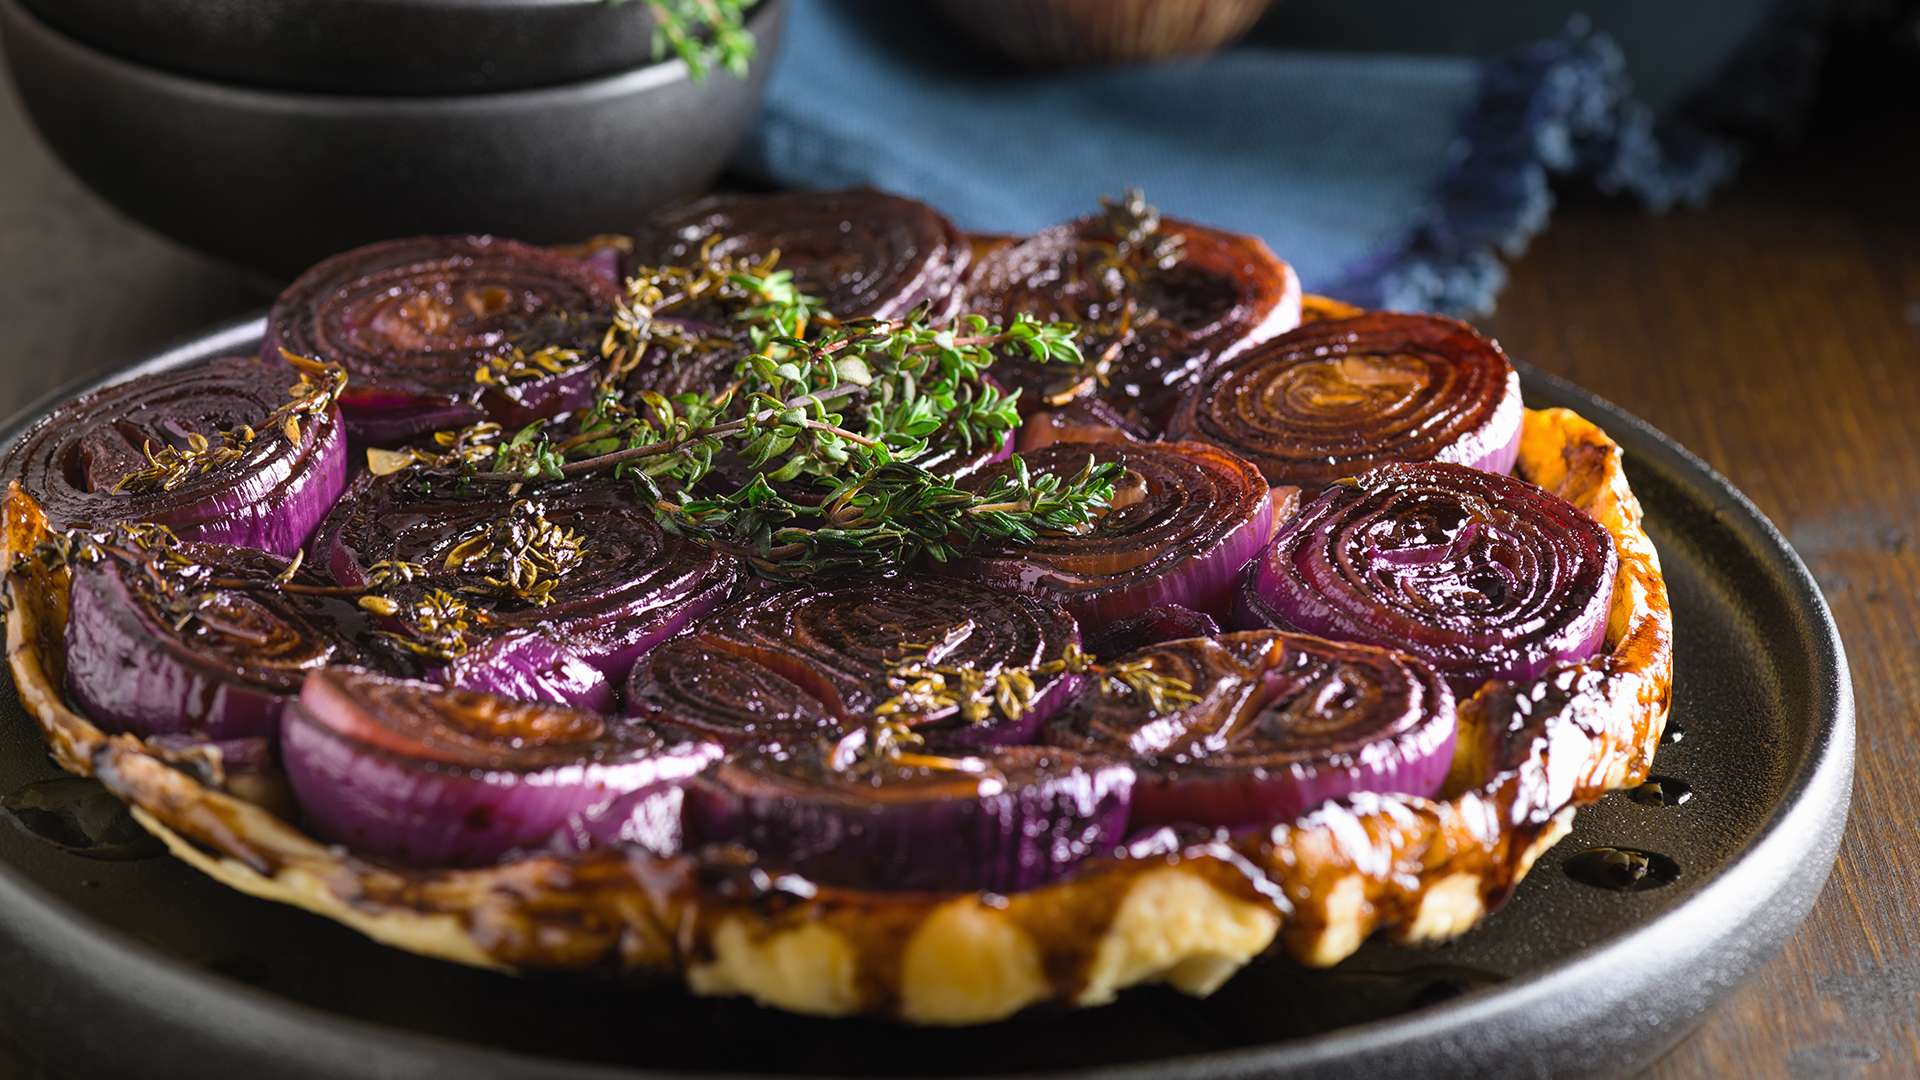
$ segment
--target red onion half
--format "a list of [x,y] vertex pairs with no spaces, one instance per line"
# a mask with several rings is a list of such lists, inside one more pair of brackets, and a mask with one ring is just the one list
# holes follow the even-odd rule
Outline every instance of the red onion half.
[[510,852],[545,844],[570,820],[612,802],[648,793],[677,801],[679,784],[719,756],[719,747],[698,741],[672,742],[642,724],[544,703],[531,703],[344,669],[327,669],[311,673],[281,726],[281,752],[289,782],[306,821],[319,833],[363,853],[417,866],[464,866],[491,863]]
[[[695,264],[710,260],[764,259],[778,253],[775,270],[791,271],[799,289],[822,300],[826,310],[838,318],[898,318],[922,304],[932,305],[936,319],[951,314],[952,295],[970,256],[968,242],[943,215],[920,202],[861,187],[842,191],[715,196],[680,206],[653,219],[637,233],[625,263],[629,272],[636,266]],[[675,311],[695,318],[702,314],[696,306]]]
[[1269,631],[1171,641],[1121,657],[1113,665],[1144,665],[1161,678],[1180,680],[1199,693],[1198,699],[1158,711],[1148,696],[1128,691],[1083,694],[1049,729],[1049,741],[1074,750],[1132,760],[1136,769],[1131,829],[1180,824],[1235,828],[1288,822],[1325,801],[1361,792],[1431,796],[1442,786],[1451,760],[1456,728],[1454,696],[1430,666],[1390,650]]
[[1057,880],[1088,856],[1112,851],[1124,835],[1133,770],[1124,764],[1046,748],[1017,747],[949,757],[914,753],[863,759],[864,733],[857,733],[833,751],[777,755],[754,752],[725,761],[687,790],[686,823],[690,842],[730,842],[754,849],[764,865],[789,868],[824,885],[893,891],[1021,891]]
[[[234,357],[139,376],[70,401],[35,423],[10,449],[0,467],[0,485],[15,479],[42,505],[54,529],[102,529],[118,523],[147,522],[167,525],[181,538],[251,547],[286,555],[298,550],[341,492],[347,476],[347,446],[337,410],[298,418],[296,439],[269,418],[288,403],[299,373],[277,357],[270,361]],[[155,461],[185,463],[169,471]],[[251,440],[239,436],[255,428]]]
[[1557,662],[1589,659],[1603,644],[1618,560],[1611,534],[1583,510],[1525,481],[1452,463],[1386,465],[1333,485],[1281,527],[1270,547],[1254,560],[1242,593],[1241,621],[1400,649],[1432,664],[1462,697],[1489,680],[1529,681]]
[[[380,443],[491,418],[511,428],[586,404],[600,375],[600,342],[620,291],[586,264],[555,252],[503,239],[473,236],[401,239],[364,247],[329,258],[306,272],[279,297],[270,314],[262,355],[276,357],[281,349],[343,365],[351,379],[340,405],[357,440]],[[552,370],[529,364],[484,383],[475,378],[482,366],[537,354],[554,349]]]
[[1268,485],[1255,467],[1227,452],[1198,443],[1107,443],[1059,443],[1022,455],[1020,462],[990,469],[973,482],[983,486],[1019,467],[1069,476],[1092,460],[1119,463],[1125,469],[1109,508],[1087,532],[1042,534],[1032,541],[965,561],[964,569],[1000,586],[1051,597],[1061,603],[1086,627],[1134,617],[1153,606],[1173,604],[1223,618],[1231,610],[1238,573],[1273,534],[1273,518]]
[[1021,312],[1043,320],[1079,323],[1082,348],[1091,369],[1071,370],[1010,356],[993,367],[996,379],[1021,393],[1022,412],[1033,425],[1052,425],[1048,412],[1087,392],[1102,399],[1118,413],[1127,436],[1158,437],[1179,397],[1202,367],[1295,326],[1299,319],[1300,288],[1293,271],[1256,238],[1169,220],[1160,223],[1162,233],[1179,239],[1183,254],[1171,266],[1124,273],[1109,267],[1114,242],[1108,215],[1096,215],[1040,232],[1025,241],[996,250],[980,260],[969,279],[965,307],[1003,325]]
[[211,544],[183,544],[173,550],[111,553],[74,567],[66,640],[67,690],[92,720],[107,729],[144,735],[193,734],[221,741],[273,734],[282,711],[311,669],[330,664],[369,662],[360,637],[366,619],[351,602],[334,597],[292,594],[273,586],[287,561],[264,552]]
[[[315,534],[312,561],[343,585],[365,586],[381,564],[406,563],[419,569],[411,589],[445,589],[485,615],[473,625],[468,650],[451,661],[445,677],[455,685],[523,698],[551,700],[593,708],[611,707],[613,686],[645,652],[721,603],[740,576],[730,556],[664,532],[622,481],[598,479],[545,487],[521,499],[497,490],[462,492],[424,475],[405,472],[386,477],[362,476]],[[558,572],[535,579],[533,590],[504,590],[496,584],[515,563],[507,557],[526,536],[546,527],[571,535],[571,553]]]
[[[740,601],[715,614],[700,626],[702,634],[753,660],[819,698],[831,714],[857,722],[901,690],[888,676],[907,657],[988,673],[1061,661],[1080,640],[1075,620],[1055,602],[961,580],[901,579],[812,585]],[[1025,742],[1071,695],[1079,680],[1071,673],[1035,675],[1033,693],[1015,718],[998,713],[976,725],[961,719],[952,708],[928,710],[913,720],[929,727],[928,736],[950,744],[981,745]]]
[[1497,345],[1463,323],[1438,316],[1382,313],[1312,322],[1209,369],[1175,413],[1169,429],[1173,437],[1196,439],[1229,449],[1259,466],[1270,482],[1314,490],[1377,464],[1398,461],[1450,461],[1502,474],[1512,470],[1524,413],[1517,373]]

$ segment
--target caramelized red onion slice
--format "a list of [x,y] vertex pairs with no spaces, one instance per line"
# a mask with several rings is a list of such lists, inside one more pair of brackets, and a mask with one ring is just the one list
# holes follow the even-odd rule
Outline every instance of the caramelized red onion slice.
[[1377,464],[1399,461],[1449,461],[1503,474],[1511,470],[1517,453],[1523,410],[1517,373],[1497,345],[1459,321],[1433,316],[1382,312],[1313,322],[1213,367],[1177,410],[1170,428],[1173,437],[1196,439],[1226,448],[1257,464],[1270,482],[1315,490]]
[[490,863],[513,851],[544,845],[573,818],[615,801],[653,796],[674,801],[679,785],[719,756],[717,745],[694,741],[673,742],[645,725],[545,703],[531,703],[344,669],[312,672],[282,723],[281,750],[287,776],[304,818],[318,833],[360,852],[413,866],[466,866]]
[[[280,296],[270,314],[262,355],[277,358],[281,349],[343,365],[351,378],[340,403],[355,439],[379,443],[490,418],[512,428],[586,404],[599,376],[599,344],[620,291],[588,264],[552,251],[490,236],[411,238],[380,243],[334,256],[307,271]],[[577,351],[577,362],[488,385],[476,380],[476,371],[490,361],[552,348]]]
[[[41,419],[16,442],[0,464],[0,484],[16,479],[43,506],[54,529],[102,529],[119,523],[149,522],[167,525],[182,539],[234,544],[286,555],[298,550],[347,483],[347,449],[337,411],[300,420],[298,442],[290,442],[281,428],[265,429],[270,415],[287,403],[298,373],[279,359],[224,358],[197,365],[141,375],[68,402]],[[187,450],[196,435],[216,448],[228,445],[223,433],[239,433],[245,428],[259,429],[238,455],[219,461],[204,455],[169,486],[123,483],[130,475],[149,466],[147,451]]]
[[1557,662],[1589,659],[1602,646],[1617,565],[1614,542],[1604,527],[1573,505],[1524,481],[1459,465],[1431,463],[1381,466],[1327,489],[1284,526],[1251,566],[1242,596],[1242,621],[1401,649],[1435,666],[1462,697],[1490,679],[1530,681]]
[[1164,642],[1217,635],[1222,628],[1213,616],[1176,604],[1163,604],[1151,607],[1137,615],[1102,625],[1088,633],[1088,652],[1095,657],[1109,657],[1131,652]]
[[[351,602],[331,597],[291,594],[269,587],[287,566],[285,559],[259,551],[213,544],[182,544],[174,562],[161,553],[114,554],[76,566],[72,579],[66,662],[67,690],[88,716],[105,729],[148,736],[186,734],[223,741],[273,734],[284,706],[298,690],[308,671],[327,664],[368,662],[363,617]],[[216,582],[254,582],[254,588],[229,587]]]
[[719,196],[704,199],[667,211],[637,232],[625,266],[698,264],[707,258],[727,261],[763,259],[777,253],[776,269],[791,271],[800,290],[822,300],[827,311],[840,318],[897,318],[924,304],[932,305],[936,319],[949,316],[955,289],[969,258],[969,244],[947,219],[923,203],[863,188],[839,191]]
[[762,865],[789,869],[826,885],[893,891],[1021,891],[1060,879],[1087,856],[1112,851],[1124,835],[1133,770],[1125,764],[1040,747],[1015,747],[961,756],[905,754],[893,759],[861,760],[864,734],[855,734],[834,751],[787,754],[749,753],[727,760],[686,790],[686,821],[690,842],[739,844],[756,852]]
[[[1226,451],[1196,443],[1109,443],[1060,443],[1021,456],[1027,468],[1069,476],[1092,460],[1119,463],[1126,469],[1109,508],[1086,533],[1043,534],[1032,541],[967,561],[963,568],[993,584],[1057,599],[1085,626],[1098,626],[1132,617],[1158,605],[1173,604],[1223,618],[1230,611],[1239,572],[1273,533],[1273,518],[1268,486],[1257,469]],[[1015,467],[1007,464],[985,472],[976,483],[983,486]]]
[[1456,725],[1454,697],[1431,667],[1402,653],[1274,631],[1172,641],[1119,658],[1118,663],[1145,663],[1155,674],[1193,686],[1200,699],[1157,712],[1147,698],[1132,691],[1083,694],[1050,728],[1049,740],[1076,751],[1132,759],[1136,768],[1131,829],[1184,824],[1233,829],[1288,822],[1323,802],[1361,792],[1432,796],[1444,781],[1452,755]]
[[523,497],[549,522],[576,535],[579,556],[557,579],[545,605],[506,594],[483,580],[499,571],[449,564],[449,556],[514,516],[520,499],[495,490],[480,493],[433,490],[422,477],[402,473],[358,480],[313,538],[314,563],[343,585],[364,586],[379,563],[406,562],[426,570],[415,586],[446,588],[485,613],[486,626],[476,628],[471,649],[450,664],[444,677],[457,686],[597,708],[610,707],[613,687],[641,655],[720,604],[740,577],[731,557],[664,532],[625,484],[608,478],[547,487]]
[[823,739],[837,740],[849,727],[849,719],[836,714],[828,703],[838,699],[830,684],[809,669],[787,664],[792,679],[753,659],[748,647],[711,634],[691,633],[663,644],[636,663],[626,685],[626,711],[664,730],[678,730],[734,748],[777,749],[810,745]]
[[[703,623],[700,631],[815,695],[834,716],[861,721],[898,692],[888,674],[907,655],[984,672],[1033,667],[1062,659],[1080,639],[1075,619],[1053,601],[963,580],[902,579],[809,585],[732,604]],[[1076,675],[1061,673],[1035,677],[1035,693],[1018,717],[995,716],[979,724],[968,723],[947,708],[916,719],[933,728],[927,735],[950,744],[983,745],[1025,742],[1070,698],[1079,681]]]
[[1300,287],[1292,269],[1255,238],[1167,219],[1162,230],[1183,240],[1184,256],[1169,269],[1143,271],[1131,282],[1104,266],[1105,251],[1098,246],[1110,226],[1098,215],[1040,232],[1027,240],[985,254],[969,276],[964,307],[1001,323],[1023,312],[1045,321],[1068,321],[1080,324],[1082,348],[1090,363],[1100,363],[1105,377],[1010,356],[995,365],[994,377],[1021,393],[1022,412],[1029,424],[1051,424],[1045,413],[1083,390],[1105,400],[1120,416],[1127,436],[1157,438],[1178,399],[1202,367],[1295,326],[1300,316]]

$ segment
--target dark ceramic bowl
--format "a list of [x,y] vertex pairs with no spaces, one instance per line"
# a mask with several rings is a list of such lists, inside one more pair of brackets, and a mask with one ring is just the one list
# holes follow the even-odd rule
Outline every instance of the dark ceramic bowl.
[[22,0],[49,25],[74,38],[125,59],[183,74],[256,87],[356,94],[442,94],[532,88],[610,75],[650,63],[653,20],[642,0],[269,0]]
[[99,195],[140,222],[180,242],[276,275],[289,276],[330,254],[381,238],[429,233],[492,232],[535,242],[556,242],[631,228],[654,208],[708,188],[748,128],[779,45],[782,3],[766,0],[750,20],[761,51],[745,81],[721,71],[696,84],[679,60],[651,64],[622,74],[542,89],[445,97],[363,97],[293,93],[245,88],[171,74],[108,55],[57,32],[12,0],[0,0],[6,62],[30,119],[62,162]]

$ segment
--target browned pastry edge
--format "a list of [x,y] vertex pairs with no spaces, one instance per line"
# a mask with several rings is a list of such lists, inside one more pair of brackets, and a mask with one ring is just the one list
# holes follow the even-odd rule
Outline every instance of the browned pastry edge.
[[1443,800],[1367,795],[1327,806],[1258,838],[1194,847],[1163,857],[1095,862],[1064,882],[1009,897],[884,893],[818,888],[751,869],[602,851],[578,857],[534,857],[475,871],[395,871],[315,841],[261,806],[221,792],[217,752],[166,753],[127,735],[107,735],[70,709],[60,691],[66,576],[26,557],[47,527],[32,500],[16,488],[7,493],[0,547],[10,604],[6,648],[22,701],[41,725],[57,760],[70,771],[96,776],[181,858],[241,891],[306,908],[396,947],[467,964],[507,969],[679,974],[696,993],[748,995],[773,1006],[825,1015],[880,1014],[928,1024],[988,1022],[1043,1000],[1096,1005],[1130,984],[1159,980],[1204,995],[1274,943],[1308,965],[1336,964],[1376,931],[1413,943],[1455,937],[1506,898],[1540,853],[1567,830],[1574,807],[1645,777],[1666,720],[1671,688],[1671,619],[1658,561],[1623,473],[1619,446],[1572,411],[1528,411],[1518,472],[1589,511],[1615,535],[1621,564],[1604,655],[1519,688],[1490,684],[1462,705],[1459,747]]

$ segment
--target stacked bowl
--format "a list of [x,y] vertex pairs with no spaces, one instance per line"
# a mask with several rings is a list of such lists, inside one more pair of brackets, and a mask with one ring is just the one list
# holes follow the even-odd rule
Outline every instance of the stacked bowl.
[[281,276],[372,239],[427,233],[494,232],[537,242],[574,240],[631,226],[655,208],[709,187],[747,130],[779,43],[782,0],[760,0],[747,15],[759,48],[745,78],[718,68],[699,79],[677,58],[655,59],[651,4],[633,0],[0,0],[6,62],[26,111],[55,154],[94,191],[132,217],[182,243]]

